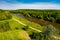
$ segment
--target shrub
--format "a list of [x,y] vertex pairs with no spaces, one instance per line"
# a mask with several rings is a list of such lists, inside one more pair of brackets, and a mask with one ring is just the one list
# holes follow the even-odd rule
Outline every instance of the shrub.
[[9,23],[10,22],[4,22],[0,23],[0,32],[4,32],[10,30],[11,29]]

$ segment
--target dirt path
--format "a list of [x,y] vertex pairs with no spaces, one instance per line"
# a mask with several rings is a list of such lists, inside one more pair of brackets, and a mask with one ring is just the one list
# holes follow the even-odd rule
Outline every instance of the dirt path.
[[[14,18],[12,19],[14,20],[21,24],[25,26],[27,26],[27,25],[18,20]],[[29,27],[29,28],[38,32],[43,32],[39,30],[30,26]],[[60,40],[60,37],[54,36],[52,36],[53,38],[58,39]]]
[[60,40],[60,37],[59,37],[52,35],[52,37],[58,40]]
[[[12,19],[14,20],[21,24],[25,26],[27,26],[27,25],[18,20],[14,18]],[[38,32],[43,32],[39,30],[30,26],[29,27],[29,28],[34,30]]]

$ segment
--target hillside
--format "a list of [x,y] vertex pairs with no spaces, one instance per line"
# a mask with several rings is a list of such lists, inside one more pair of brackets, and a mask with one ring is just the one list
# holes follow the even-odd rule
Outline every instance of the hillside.
[[30,40],[29,34],[25,31],[21,29],[25,27],[24,26],[15,21],[11,18],[12,19],[6,20],[1,20],[0,23],[0,40]]
[[[28,17],[29,18],[30,16],[31,18],[31,16],[27,14],[28,15],[27,16],[26,15],[26,14],[24,15],[25,14],[22,15],[18,12],[17,11],[15,12],[11,10],[10,11],[6,10],[2,11],[0,13],[1,16],[0,17],[0,40],[60,40],[60,34],[59,30],[50,24],[51,25],[46,25],[46,27],[43,26],[35,22],[27,20]],[[27,19],[26,17],[25,19],[25,16],[27,17]],[[38,19],[37,21],[39,21]],[[12,12],[11,13],[11,11],[12,11]]]

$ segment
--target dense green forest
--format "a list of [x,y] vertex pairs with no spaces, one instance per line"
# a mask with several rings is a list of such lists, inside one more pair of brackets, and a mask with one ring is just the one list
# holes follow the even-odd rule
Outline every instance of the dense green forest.
[[[51,23],[55,23],[59,25],[60,25],[60,10],[37,10],[27,9],[13,10],[1,10],[0,8],[0,40],[60,40],[60,29],[59,31],[60,28],[58,29],[51,24],[47,25],[48,26],[43,25],[43,26],[32,21],[32,22],[26,19],[25,17],[30,18],[28,17],[40,19],[51,22]],[[36,22],[38,21],[41,22],[39,20],[36,20]],[[44,23],[43,21],[42,23]],[[22,15],[23,15],[23,16],[22,17]]]
[[60,10],[17,10],[13,11],[10,12],[14,13],[21,13],[26,16],[31,17],[29,16],[34,17],[40,19],[41,19],[52,22],[59,23],[60,25]]

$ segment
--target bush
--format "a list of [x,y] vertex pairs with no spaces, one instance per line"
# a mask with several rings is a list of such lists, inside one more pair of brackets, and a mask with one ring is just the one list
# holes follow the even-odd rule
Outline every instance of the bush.
[[11,29],[9,23],[10,22],[4,22],[0,23],[0,32],[4,32],[10,30]]
[[30,27],[29,26],[25,26],[21,29],[26,30]]
[[12,15],[10,13],[0,12],[0,20],[2,20],[11,19],[12,17]]

